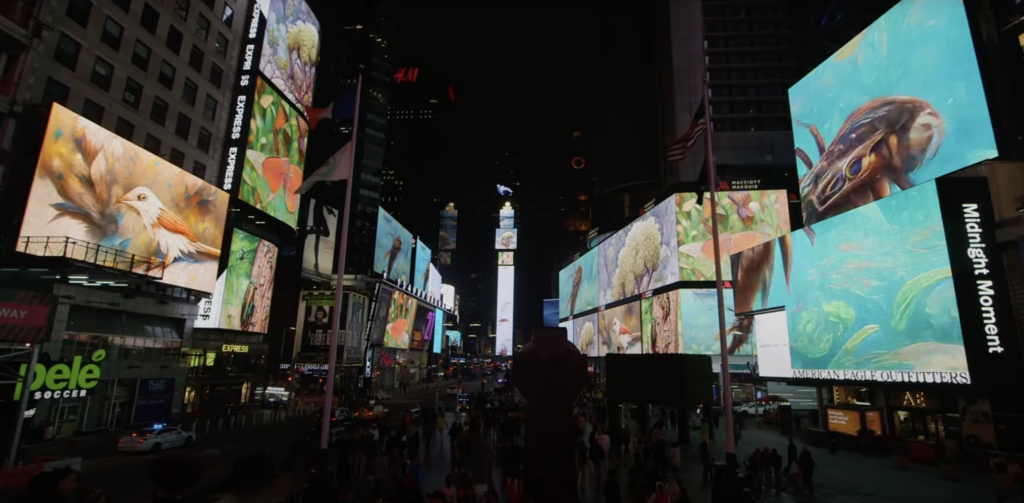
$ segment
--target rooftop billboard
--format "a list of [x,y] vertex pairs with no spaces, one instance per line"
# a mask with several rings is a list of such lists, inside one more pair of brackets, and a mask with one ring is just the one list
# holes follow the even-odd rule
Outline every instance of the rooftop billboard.
[[373,269],[374,272],[380,273],[390,279],[411,283],[412,241],[412,234],[381,207],[378,212]]

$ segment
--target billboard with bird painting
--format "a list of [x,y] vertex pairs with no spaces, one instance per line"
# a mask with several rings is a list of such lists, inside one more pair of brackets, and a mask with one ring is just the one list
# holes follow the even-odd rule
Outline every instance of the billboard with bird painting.
[[[683,343],[683,354],[721,354],[720,343],[717,292],[713,287],[705,289],[684,289],[679,291],[679,315],[682,319]],[[725,314],[726,333],[731,336],[726,340],[729,354],[752,355],[754,350],[753,333],[748,330],[744,336],[737,335],[739,319],[735,317],[735,312],[733,295],[727,289],[723,294],[723,307]]]
[[233,229],[228,266],[224,273],[226,277],[221,305],[221,315],[220,328],[261,333],[266,333],[268,324],[274,284],[274,277],[278,255],[277,247],[267,241],[239,229]]
[[558,313],[560,320],[598,306],[598,257],[599,249],[592,249],[581,257],[559,272],[559,296]]
[[817,223],[837,215],[995,156],[998,152],[963,0],[902,0],[789,90],[789,94],[804,224],[807,237],[813,243]]
[[[217,276],[229,196],[212,185],[61,106],[53,104],[20,232],[20,238],[67,238],[100,245],[137,256],[136,272],[150,274],[155,263],[164,264],[162,283],[208,293],[213,292]],[[27,247],[24,252],[53,254],[49,251]]]
[[421,239],[417,239],[415,249],[414,267],[413,274],[414,276],[413,287],[425,292],[428,290],[430,281],[431,272],[429,267],[432,256],[431,250],[423,243]]
[[640,302],[633,302],[604,310],[597,313],[598,327],[599,357],[608,354],[643,354],[642,337],[642,319]]
[[376,233],[373,271],[379,273],[392,280],[399,280],[412,284],[412,278],[411,267],[412,263],[412,234],[388,213],[383,208],[379,208]]

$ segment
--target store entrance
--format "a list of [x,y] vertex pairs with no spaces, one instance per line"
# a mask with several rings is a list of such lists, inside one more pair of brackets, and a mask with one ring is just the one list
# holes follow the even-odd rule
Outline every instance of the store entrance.
[[76,431],[78,418],[80,414],[81,404],[74,403],[68,404],[61,404],[57,410],[56,416],[54,420],[54,436],[67,436],[71,435]]
[[108,403],[107,406],[105,425],[107,429],[114,429],[119,428],[125,425],[126,413],[127,405],[126,401],[120,400]]

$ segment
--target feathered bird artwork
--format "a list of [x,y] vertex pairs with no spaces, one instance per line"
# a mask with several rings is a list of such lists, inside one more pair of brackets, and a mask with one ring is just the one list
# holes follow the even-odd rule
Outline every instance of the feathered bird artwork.
[[194,176],[58,105],[54,105],[44,140],[20,235],[28,237],[67,237],[119,250],[137,256],[139,273],[153,266],[145,260],[164,263],[163,282],[205,292],[213,292],[229,196]]

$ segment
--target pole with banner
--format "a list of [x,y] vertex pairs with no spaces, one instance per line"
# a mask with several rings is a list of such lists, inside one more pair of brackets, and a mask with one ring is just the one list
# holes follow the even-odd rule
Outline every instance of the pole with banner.
[[330,419],[333,399],[335,376],[337,365],[337,352],[345,270],[345,264],[351,209],[354,163],[358,130],[362,72],[362,67],[357,81],[355,108],[353,124],[352,143],[349,149],[349,175],[346,184],[345,204],[337,255],[338,259],[336,287],[332,319],[326,388],[324,396],[324,407],[321,428],[320,448],[325,450],[328,448]]

